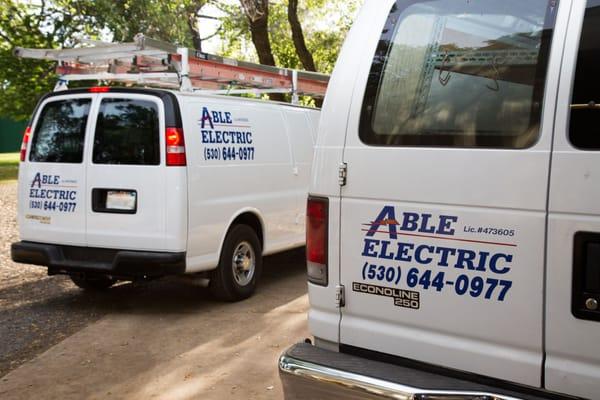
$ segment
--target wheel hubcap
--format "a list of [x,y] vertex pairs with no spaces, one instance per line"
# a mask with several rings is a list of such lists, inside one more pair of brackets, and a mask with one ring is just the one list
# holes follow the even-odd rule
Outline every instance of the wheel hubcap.
[[247,285],[252,280],[255,269],[255,255],[252,246],[247,242],[241,242],[236,247],[233,253],[232,264],[234,278],[238,285],[243,286]]

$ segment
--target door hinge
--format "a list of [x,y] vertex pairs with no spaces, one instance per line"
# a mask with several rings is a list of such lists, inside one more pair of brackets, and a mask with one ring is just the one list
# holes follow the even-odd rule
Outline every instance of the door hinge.
[[342,285],[337,285],[335,289],[336,291],[336,299],[335,297],[336,304],[336,308],[341,308],[345,306],[345,287]]
[[347,163],[340,163],[339,166],[338,177],[338,181],[340,186],[345,186],[347,181]]

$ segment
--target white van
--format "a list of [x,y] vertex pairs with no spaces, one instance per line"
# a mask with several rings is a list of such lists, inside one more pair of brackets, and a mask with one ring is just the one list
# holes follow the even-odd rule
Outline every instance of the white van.
[[310,304],[309,324],[315,345],[303,343],[288,350],[279,361],[286,398],[502,399],[580,398],[600,399],[600,135],[596,132],[600,95],[600,0],[385,0],[366,2],[341,52],[323,107],[308,202],[307,248]]
[[75,283],[82,288],[105,289],[118,281],[169,275],[207,273],[212,291],[224,300],[239,300],[252,295],[260,275],[262,256],[304,245],[304,209],[319,111],[286,104],[222,96],[153,89],[95,87],[50,93],[42,98],[34,113],[24,138],[19,171],[19,203],[18,220],[21,241],[12,245],[12,259],[17,262],[47,266],[49,274],[69,274]]

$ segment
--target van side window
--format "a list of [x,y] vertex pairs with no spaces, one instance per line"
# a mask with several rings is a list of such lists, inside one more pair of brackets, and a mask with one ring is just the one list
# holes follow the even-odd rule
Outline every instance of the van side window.
[[157,104],[151,101],[128,99],[103,99],[99,110],[95,133],[93,156],[93,162],[97,164],[155,165],[160,164],[159,123],[158,110]]
[[594,108],[600,106],[600,77],[598,67],[600,56],[600,0],[588,0],[582,30],[581,38],[578,53],[572,100],[569,131],[570,142],[577,148],[588,150],[600,150],[600,135],[597,128],[600,117],[600,109]]
[[91,103],[91,99],[71,99],[48,102],[43,108],[36,125],[33,137],[29,160],[33,162],[76,163],[82,163],[86,127]]
[[397,0],[390,13],[379,42],[371,67],[361,113],[360,138],[366,144],[388,146],[434,146],[503,148],[518,149],[532,146],[538,139],[548,57],[554,21],[558,4],[558,0],[457,0],[416,1]]

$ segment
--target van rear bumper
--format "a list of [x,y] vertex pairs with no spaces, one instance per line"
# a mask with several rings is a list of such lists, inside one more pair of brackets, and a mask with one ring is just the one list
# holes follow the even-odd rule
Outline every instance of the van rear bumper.
[[175,253],[138,251],[69,246],[22,241],[11,244],[11,256],[13,261],[20,263],[39,265],[48,267],[48,274],[60,274],[83,273],[110,275],[117,277],[130,278],[160,277],[160,276],[181,274],[185,272],[186,262],[186,252]]
[[279,359],[279,372],[286,400],[315,399],[375,399],[480,400],[535,400],[564,398],[534,389],[521,392],[481,384],[406,366],[396,365],[323,349],[307,343],[299,343],[288,349]]

